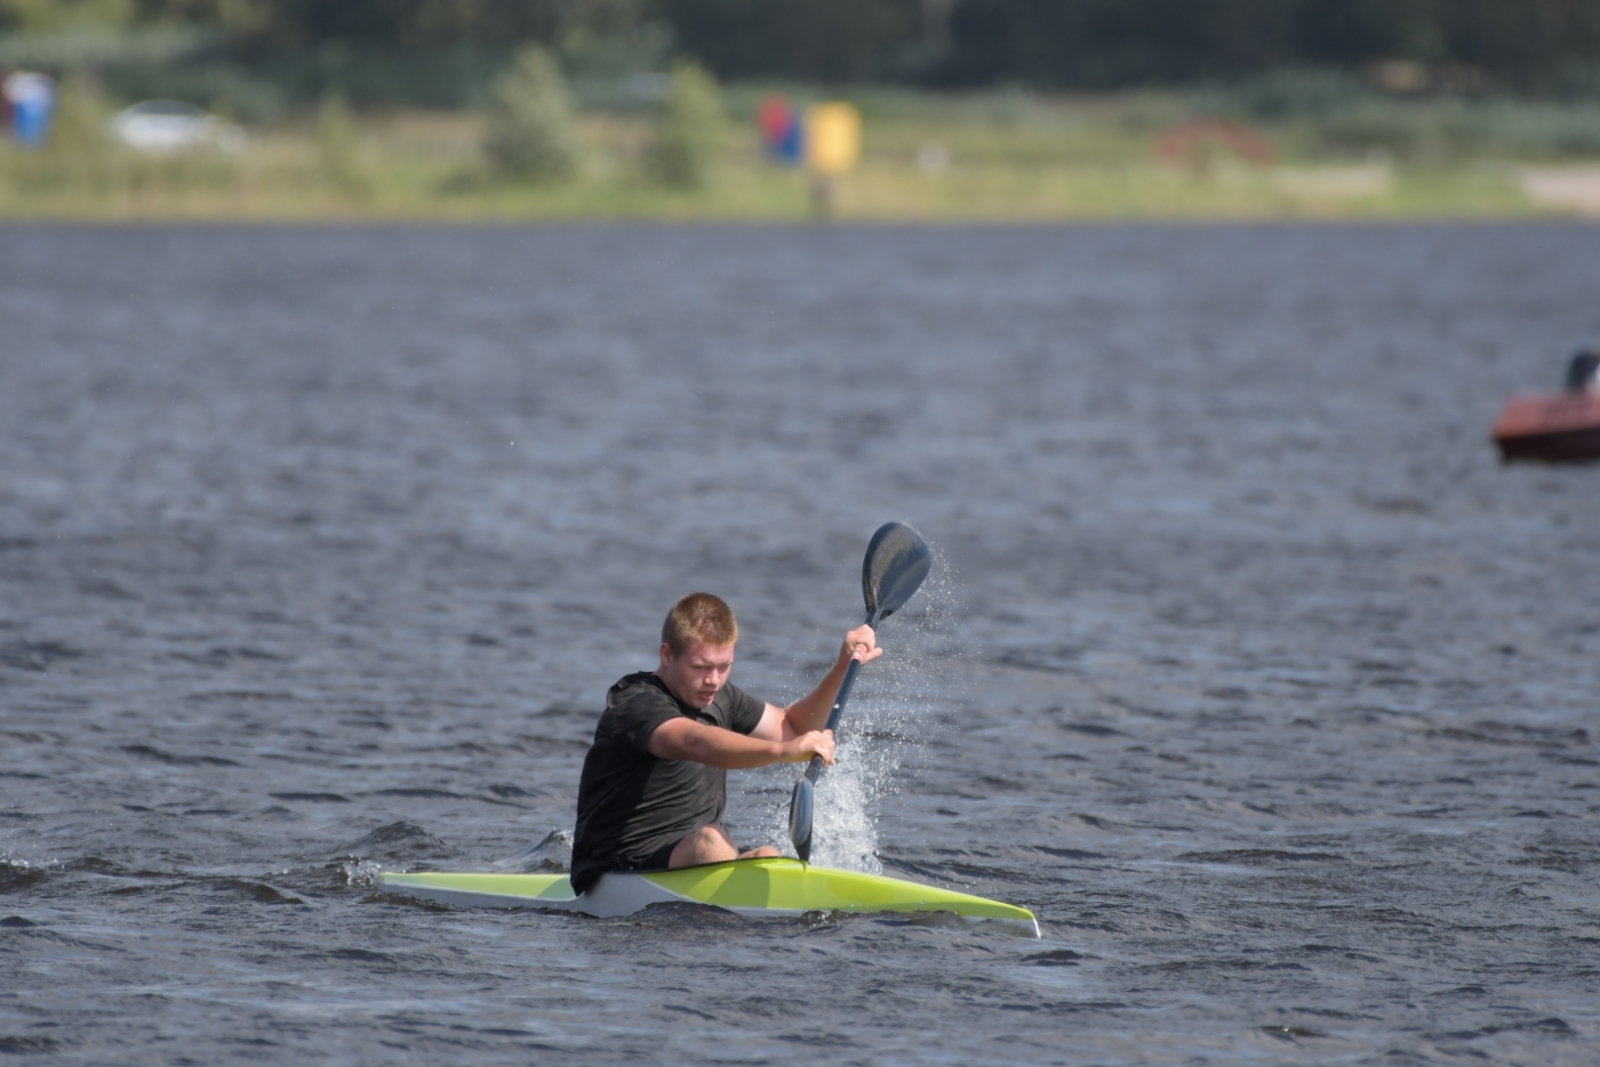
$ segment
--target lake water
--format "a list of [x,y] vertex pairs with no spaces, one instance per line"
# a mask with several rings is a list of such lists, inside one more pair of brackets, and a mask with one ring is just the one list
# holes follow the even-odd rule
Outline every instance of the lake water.
[[[1557,386],[1573,348],[1600,340],[1600,230],[1574,227],[551,228],[64,228],[0,227],[0,1050],[60,1063],[1452,1063],[1587,1064],[1600,1060],[1600,554],[1600,468],[1502,467],[1486,435],[1507,394]],[[579,770],[607,686],[653,661],[660,618],[677,595],[704,587],[730,600],[743,624],[736,683],[779,703],[805,693],[859,614],[859,558],[872,529],[891,518],[917,525],[940,555],[931,585],[880,633],[889,654],[862,674],[838,765],[820,787],[817,860],[966,889],[1035,909],[1044,938],[883,918],[757,921],[686,907],[615,920],[433,908],[375,889],[378,870],[559,865]],[[731,776],[729,822],[743,843],[781,842],[792,768]]]

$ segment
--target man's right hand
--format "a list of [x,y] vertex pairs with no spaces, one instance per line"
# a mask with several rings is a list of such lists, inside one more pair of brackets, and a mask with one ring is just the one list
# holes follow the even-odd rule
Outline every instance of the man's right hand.
[[779,749],[780,753],[780,762],[807,762],[814,756],[821,756],[825,765],[832,765],[834,761],[835,742],[832,731],[827,729],[819,731],[811,731],[782,744]]

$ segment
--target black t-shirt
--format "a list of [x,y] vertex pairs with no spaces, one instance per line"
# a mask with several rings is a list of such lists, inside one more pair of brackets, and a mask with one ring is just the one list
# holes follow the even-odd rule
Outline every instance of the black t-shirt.
[[726,771],[693,761],[660,759],[648,753],[648,740],[656,728],[680,715],[749,736],[760,724],[766,705],[727,683],[705,709],[697,709],[676,699],[655,673],[641,672],[622,677],[607,693],[607,708],[601,717],[581,774],[571,879],[575,892],[586,892],[604,871],[644,860],[657,851],[722,818],[726,803]]

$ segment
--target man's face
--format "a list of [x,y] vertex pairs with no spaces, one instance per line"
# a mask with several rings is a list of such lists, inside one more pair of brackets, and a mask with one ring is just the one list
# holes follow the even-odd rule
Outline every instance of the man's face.
[[695,708],[703,708],[709,705],[728,679],[734,659],[736,644],[720,646],[695,641],[680,655],[674,655],[669,645],[663,642],[660,649],[661,666],[656,673],[678,699]]

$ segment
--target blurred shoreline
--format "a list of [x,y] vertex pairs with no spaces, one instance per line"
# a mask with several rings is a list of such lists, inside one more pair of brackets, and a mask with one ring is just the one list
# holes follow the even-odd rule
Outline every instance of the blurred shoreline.
[[[838,94],[861,107],[865,132],[861,165],[838,183],[834,220],[873,223],[1030,223],[1090,220],[1356,220],[1600,218],[1600,133],[1585,141],[1594,110],[1588,101],[1376,97],[1242,102],[1196,92],[1130,92],[1089,96],[1051,96],[1014,90],[962,94],[872,89]],[[68,87],[57,143],[40,152],[0,145],[0,221],[414,222],[659,220],[666,222],[802,222],[815,218],[809,176],[766,159],[753,127],[756,102],[771,87],[735,84],[725,90],[727,116],[703,181],[687,188],[652,182],[647,169],[654,119],[645,112],[584,111],[574,119],[580,157],[571,175],[554,181],[512,181],[495,173],[484,157],[485,119],[480,111],[396,109],[289,116],[250,127],[240,148],[155,155],[112,145],[103,134],[110,106]],[[826,99],[826,90],[789,87],[796,100]]]

